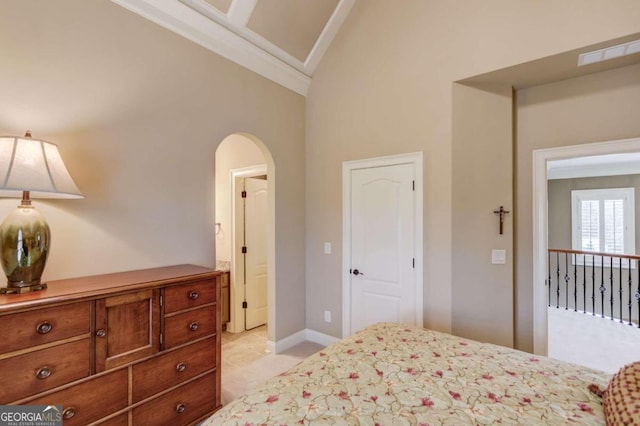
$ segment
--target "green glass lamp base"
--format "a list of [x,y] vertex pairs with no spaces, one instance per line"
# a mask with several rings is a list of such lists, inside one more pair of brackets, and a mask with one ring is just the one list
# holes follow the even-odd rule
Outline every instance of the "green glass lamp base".
[[0,262],[7,278],[7,287],[0,289],[0,293],[8,294],[15,293],[26,293],[32,291],[46,289],[46,284],[41,282],[41,276],[47,260],[50,242],[50,230],[43,216],[23,199],[23,204],[7,216],[0,226]]
[[34,291],[43,290],[47,288],[47,283],[41,283],[40,284],[36,284],[23,286],[19,287],[4,287],[0,288],[0,294],[19,294],[28,293]]

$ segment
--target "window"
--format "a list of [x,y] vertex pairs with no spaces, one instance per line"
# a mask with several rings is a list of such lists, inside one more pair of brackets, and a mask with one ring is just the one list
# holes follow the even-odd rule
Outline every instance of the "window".
[[[577,190],[571,191],[572,197],[572,248],[575,250],[601,252],[616,254],[635,254],[635,213],[634,188],[611,188],[609,189]],[[576,264],[583,264],[585,256],[576,256]]]

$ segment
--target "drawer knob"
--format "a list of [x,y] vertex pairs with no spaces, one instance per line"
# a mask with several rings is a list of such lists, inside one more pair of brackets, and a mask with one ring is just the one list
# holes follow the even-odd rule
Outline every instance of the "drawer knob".
[[36,328],[37,332],[38,333],[43,335],[49,333],[52,329],[52,324],[48,321],[44,320],[46,321],[41,322]]
[[199,326],[197,322],[192,322],[191,324],[190,322],[189,328],[191,331],[195,331],[197,330]]
[[102,329],[96,331],[96,336],[102,338],[106,336],[106,330]]
[[184,372],[187,367],[188,366],[184,363],[180,363],[176,365],[176,370],[179,372]]
[[199,293],[196,291],[191,291],[189,294],[189,299],[193,300],[197,300],[199,297]]
[[181,413],[182,413],[186,410],[186,406],[183,404],[181,403],[176,406],[175,411],[180,414]]
[[63,419],[68,420],[74,417],[76,413],[76,409],[73,407],[69,407],[63,410],[63,412],[62,417],[63,415]]
[[46,379],[51,376],[52,372],[52,371],[49,367],[45,366],[46,367],[42,367],[37,370],[36,375],[37,378],[42,380]]

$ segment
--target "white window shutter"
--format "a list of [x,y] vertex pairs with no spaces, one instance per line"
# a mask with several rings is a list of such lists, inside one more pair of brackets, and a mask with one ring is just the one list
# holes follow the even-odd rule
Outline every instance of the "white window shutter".
[[625,246],[624,243],[624,232],[625,228],[624,223],[624,203],[622,199],[615,199],[613,200],[603,200],[604,210],[604,251],[608,253],[623,254]]
[[600,212],[598,200],[584,200],[580,202],[580,215],[581,219],[580,224],[580,241],[581,245],[580,250],[589,251],[600,251]]
[[[635,234],[635,213],[634,188],[608,188],[604,189],[571,190],[572,206],[572,248],[575,250],[601,252],[616,254],[627,254],[632,255],[636,253]],[[576,256],[575,264],[583,264],[585,256]]]

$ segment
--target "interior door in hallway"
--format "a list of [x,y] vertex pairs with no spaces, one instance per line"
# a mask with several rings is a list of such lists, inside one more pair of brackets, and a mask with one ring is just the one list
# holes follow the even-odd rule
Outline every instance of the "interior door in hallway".
[[244,255],[245,265],[245,298],[247,305],[245,312],[245,329],[251,329],[266,323],[268,310],[267,295],[267,204],[267,183],[266,176],[245,178],[245,243],[246,251]]
[[417,321],[415,305],[415,262],[414,253],[415,215],[414,166],[409,163],[387,166],[351,170],[351,298],[351,334],[375,322],[388,321],[415,325]]

